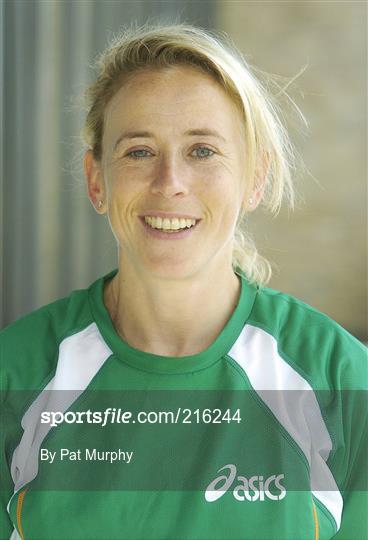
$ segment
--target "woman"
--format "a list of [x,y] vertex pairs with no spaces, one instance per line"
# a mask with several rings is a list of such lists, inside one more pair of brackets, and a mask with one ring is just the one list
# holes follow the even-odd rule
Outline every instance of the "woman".
[[99,214],[107,214],[119,251],[118,269],[91,285],[18,321],[3,332],[4,428],[3,474],[4,538],[85,539],[296,539],[365,538],[364,501],[364,397],[360,391],[366,387],[366,356],[364,347],[333,321],[294,298],[266,288],[270,268],[241,230],[244,217],[262,203],[276,213],[284,197],[293,202],[289,168],[292,155],[286,134],[260,86],[238,54],[207,32],[184,24],[127,31],[100,57],[98,78],[88,91],[89,106],[84,133],[88,147],[84,160],[89,198]]

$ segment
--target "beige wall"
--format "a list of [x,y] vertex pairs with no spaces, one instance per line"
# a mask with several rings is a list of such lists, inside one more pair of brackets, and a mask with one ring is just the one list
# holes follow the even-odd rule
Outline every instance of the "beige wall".
[[217,3],[216,27],[228,33],[250,63],[265,71],[292,78],[305,64],[310,65],[291,90],[291,94],[308,120],[310,130],[305,137],[296,128],[296,114],[289,114],[288,127],[307,168],[299,184],[299,192],[304,200],[291,216],[285,210],[275,220],[260,212],[254,216],[250,225],[260,250],[279,267],[269,286],[295,295],[331,316],[360,339],[367,340],[367,309],[366,238],[367,234],[366,91],[366,45],[367,19],[365,2],[261,2],[253,2],[238,0]]

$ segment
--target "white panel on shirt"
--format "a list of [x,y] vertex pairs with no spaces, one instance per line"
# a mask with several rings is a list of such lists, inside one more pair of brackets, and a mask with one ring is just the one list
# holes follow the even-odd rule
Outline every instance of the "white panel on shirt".
[[83,330],[61,341],[55,375],[30,406],[22,418],[21,424],[24,432],[20,442],[13,454],[11,465],[11,472],[15,487],[15,493],[37,476],[38,471],[39,453],[41,445],[51,428],[49,424],[41,424],[41,411],[55,411],[65,412],[85,390],[107,359],[111,356],[112,352],[103,339],[96,324],[92,323]]
[[311,490],[314,496],[327,508],[334,518],[338,529],[340,529],[343,500],[340,491],[326,462],[332,447],[331,439],[322,416],[320,408],[313,389],[305,379],[282,358],[278,352],[276,339],[270,334],[259,328],[246,324],[239,337],[228,354],[233,359],[240,365],[245,372],[253,388],[303,452],[309,464],[311,479]]

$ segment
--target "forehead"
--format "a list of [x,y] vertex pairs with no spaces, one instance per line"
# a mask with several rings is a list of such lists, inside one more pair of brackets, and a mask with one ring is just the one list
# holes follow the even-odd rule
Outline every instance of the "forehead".
[[174,66],[157,70],[146,70],[132,75],[128,80],[116,93],[107,105],[105,113],[105,129],[109,132],[114,132],[123,126],[129,128],[143,128],[148,131],[151,124],[163,128],[193,128],[193,122],[197,124],[205,122],[206,126],[224,130],[238,130],[241,123],[241,114],[238,108],[230,97],[218,82],[210,75],[198,69],[187,66]]

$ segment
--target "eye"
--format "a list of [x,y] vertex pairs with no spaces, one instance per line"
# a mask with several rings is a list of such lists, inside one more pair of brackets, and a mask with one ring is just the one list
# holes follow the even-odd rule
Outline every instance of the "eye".
[[128,153],[127,156],[132,158],[135,159],[141,159],[147,157],[152,154],[147,150],[145,149],[136,149],[138,150],[134,150]]
[[213,150],[207,147],[203,146],[193,149],[192,155],[194,151],[197,154],[193,156],[199,159],[205,159],[210,157],[214,155],[215,153]]

